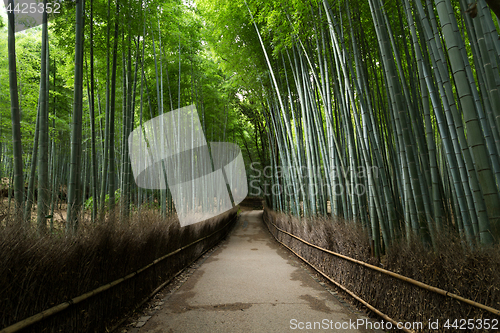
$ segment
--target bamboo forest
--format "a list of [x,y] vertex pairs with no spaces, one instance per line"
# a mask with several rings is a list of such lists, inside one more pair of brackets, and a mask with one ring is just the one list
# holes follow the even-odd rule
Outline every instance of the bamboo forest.
[[[146,297],[227,236],[217,232],[246,220],[245,211],[262,210],[265,231],[327,278],[344,285],[338,291],[347,298],[354,293],[366,301],[353,300],[353,304],[383,318],[372,305],[391,318],[427,322],[431,319],[474,318],[498,323],[500,312],[500,57],[500,0],[4,0],[0,19],[0,254],[0,332],[107,331]],[[208,146],[212,153],[185,156],[193,165],[183,168],[167,159],[157,165],[159,179],[184,171],[183,177],[168,178],[168,186],[141,186],[133,155],[133,137],[145,138],[149,146],[159,118],[167,124],[178,110],[190,110],[189,123],[200,128],[201,144],[186,134],[174,144],[192,140],[191,147]],[[229,192],[227,208],[211,193],[221,193],[205,181],[186,189],[189,198],[206,195],[201,205],[215,202],[218,211],[203,221],[185,227],[179,202],[187,198],[174,186],[190,177],[220,171],[223,193]],[[244,181],[234,188],[235,172],[231,173],[217,147],[234,147],[228,156],[241,154]],[[125,275],[131,281],[73,307],[73,298],[113,284]],[[365,272],[367,265],[431,286],[424,291],[376,271]],[[334,252],[364,262],[358,267],[330,256]],[[161,265],[156,262],[189,246],[187,251]],[[166,138],[153,137],[158,146],[175,146]],[[155,273],[131,276],[154,264]],[[489,327],[477,327],[477,320],[468,331],[489,331]],[[71,310],[51,310],[58,304],[69,304]],[[121,306],[110,306],[127,294]],[[38,20],[21,14],[37,12]],[[405,332],[434,331],[426,327]],[[460,330],[451,320],[446,328]],[[55,312],[48,320],[41,311]],[[444,300],[451,292],[458,300]],[[416,310],[405,304],[421,304]]]

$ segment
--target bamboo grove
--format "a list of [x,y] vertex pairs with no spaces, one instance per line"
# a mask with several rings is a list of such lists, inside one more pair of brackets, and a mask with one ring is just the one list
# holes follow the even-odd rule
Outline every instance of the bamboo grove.
[[7,19],[0,20],[0,54],[5,57],[0,68],[1,152],[0,171],[3,183],[14,184],[8,187],[9,208],[15,208],[16,223],[27,228],[32,224],[32,211],[36,210],[36,227],[39,234],[60,232],[54,225],[55,212],[65,219],[65,233],[76,234],[82,219],[101,220],[109,212],[115,212],[125,222],[133,209],[137,212],[145,207],[160,210],[164,216],[175,213],[169,190],[149,190],[138,188],[133,180],[128,150],[128,136],[133,129],[156,116],[187,105],[196,104],[207,140],[215,141],[238,140],[252,135],[253,129],[248,119],[229,112],[236,98],[230,77],[225,75],[211,58],[209,47],[203,44],[203,23],[193,4],[175,0],[156,1],[106,0],[82,0],[63,3],[62,14],[49,20],[46,14],[42,26],[15,33],[15,11],[9,11]]
[[[235,11],[246,12],[245,23],[237,22],[222,32],[216,31],[218,43],[225,45],[246,37],[245,42],[260,46],[263,57],[253,57],[253,63],[262,69],[255,77],[255,95],[260,97],[263,117],[269,126],[268,138],[271,172],[260,172],[261,183],[269,180],[265,192],[274,209],[302,216],[333,214],[360,224],[370,235],[377,253],[397,240],[418,236],[429,247],[434,246],[437,233],[448,231],[459,233],[467,247],[488,246],[499,241],[500,236],[499,163],[500,135],[499,54],[498,20],[484,0],[471,3],[464,0],[332,1],[277,1],[262,3],[251,1],[213,5],[204,0],[204,6],[215,27],[228,19]],[[227,48],[219,47],[219,52],[224,53]]]
[[[232,140],[241,146],[246,158],[250,194],[265,196],[269,206],[297,216],[334,215],[361,225],[371,237],[377,256],[396,241],[417,237],[431,249],[439,233],[450,232],[460,235],[464,245],[473,248],[498,243],[500,232],[500,71],[499,19],[495,16],[495,1],[440,0],[396,1],[368,0],[308,0],[172,1],[81,0],[40,30],[42,40],[37,61],[40,74],[38,93],[29,97],[26,87],[36,88],[21,72],[22,85],[17,80],[15,38],[26,39],[8,29],[9,101],[12,139],[1,146],[11,156],[2,159],[2,176],[13,177],[15,200],[26,224],[33,201],[33,191],[37,183],[38,226],[43,233],[47,218],[52,216],[58,188],[67,183],[67,231],[76,232],[80,207],[91,207],[93,220],[120,201],[119,211],[125,219],[131,207],[157,202],[164,215],[174,210],[168,191],[143,191],[133,185],[125,140],[133,128],[156,116],[182,106],[196,103],[208,140]],[[35,140],[26,142],[20,114],[31,99],[31,113],[23,111]],[[17,61],[26,73],[26,64]]]

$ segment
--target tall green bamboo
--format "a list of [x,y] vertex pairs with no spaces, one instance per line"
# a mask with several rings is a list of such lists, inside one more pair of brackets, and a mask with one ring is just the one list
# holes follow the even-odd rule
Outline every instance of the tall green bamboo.
[[[110,40],[111,30],[110,26],[111,18],[111,0],[108,0],[107,7],[107,20],[109,24],[107,24],[106,32],[106,99],[105,120],[105,124],[103,150],[102,154],[103,156],[100,195],[100,220],[103,220],[105,209],[105,200],[107,188],[109,183],[108,179],[109,157],[109,146],[110,138],[109,133],[111,125],[110,120],[110,80],[111,82],[110,73]],[[115,24],[115,32],[117,28],[117,24]]]
[[[9,78],[10,96],[12,131],[14,164],[13,172],[14,176],[14,198],[16,202],[16,217],[19,224],[21,220],[24,197],[23,166],[22,155],[22,148],[21,135],[19,99],[18,88],[16,62],[15,33],[15,26],[14,11],[10,11],[8,14],[8,50],[9,72]],[[9,0],[8,4],[14,9],[14,0]]]
[[[43,13],[42,35],[41,64],[39,110],[40,112],[38,120],[40,124],[39,135],[38,160],[38,192],[37,215],[37,220],[38,232],[43,235],[46,231],[49,200],[49,163],[48,159],[49,151],[48,104],[49,100],[47,83],[50,58],[48,58],[48,35],[47,12]],[[44,7],[48,2],[44,0]]]
[[91,144],[91,154],[92,158],[91,163],[92,177],[91,190],[93,202],[92,207],[92,213],[91,218],[92,222],[95,222],[97,217],[97,210],[99,202],[97,194],[98,190],[97,183],[98,185],[98,163],[96,151],[95,115],[95,95],[94,93],[95,89],[94,66],[94,25],[93,12],[94,14],[93,6],[94,0],[90,0],[90,53],[90,103],[89,107],[90,115]]
[[471,89],[469,82],[466,77],[465,68],[462,57],[460,53],[456,34],[453,32],[450,20],[450,13],[444,1],[440,0],[436,0],[435,3],[441,24],[443,36],[445,41],[450,58],[450,63],[456,84],[457,91],[462,109],[468,135],[467,140],[473,155],[476,170],[481,188],[477,188],[473,193],[478,195],[480,191],[485,201],[488,217],[479,219],[479,232],[480,240],[482,244],[488,245],[493,243],[493,236],[500,235],[500,203],[497,189],[495,185],[491,180],[494,179],[485,145],[483,134],[478,121],[477,113],[472,96]]
[[115,193],[116,190],[115,185],[115,121],[116,89],[117,54],[118,50],[119,22],[120,6],[117,0],[116,7],[116,15],[114,39],[111,75],[111,83],[109,114],[109,131],[108,129],[109,136],[105,138],[108,142],[108,160],[109,164],[108,179],[109,207],[110,212],[114,212],[116,198]]
[[78,201],[79,183],[80,159],[81,155],[82,121],[83,78],[83,64],[84,12],[84,0],[79,0],[76,5],[75,43],[75,71],[73,113],[72,123],[71,146],[71,151],[70,172],[68,184],[68,200],[66,228],[67,232],[75,234],[78,228],[79,200]]

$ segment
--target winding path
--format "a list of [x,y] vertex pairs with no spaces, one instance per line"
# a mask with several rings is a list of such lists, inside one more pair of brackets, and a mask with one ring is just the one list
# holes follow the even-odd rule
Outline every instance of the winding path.
[[[334,332],[374,332],[375,330],[362,327],[353,330],[354,323],[369,320],[364,316],[343,302],[314,278],[310,274],[294,256],[278,245],[266,229],[262,219],[262,211],[251,211],[243,213],[227,240],[205,260],[203,264],[171,295],[164,299],[164,302],[151,318],[146,317],[132,332],[146,333],[163,332],[286,332],[292,331],[313,332],[325,331]],[[308,321],[312,328],[316,321],[316,329],[308,329]]]

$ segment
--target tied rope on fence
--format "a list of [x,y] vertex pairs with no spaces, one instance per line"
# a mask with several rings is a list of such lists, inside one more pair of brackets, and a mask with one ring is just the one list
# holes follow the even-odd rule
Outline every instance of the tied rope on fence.
[[[268,222],[278,231],[288,235],[311,247],[315,248],[326,253],[328,253],[343,259],[382,273],[422,288],[457,300],[500,316],[500,310],[473,301],[455,294],[436,287],[431,286],[421,282],[382,268],[361,261],[323,248],[307,241],[280,228],[272,222]],[[277,241],[288,249],[323,276],[336,285],[348,293],[363,304],[383,318],[390,321],[394,324],[398,323],[384,314],[362,299],[351,291],[335,281],[294,251],[288,246],[279,240],[271,231],[268,224],[266,224],[270,232]],[[413,331],[402,328],[406,332],[413,332]]]

